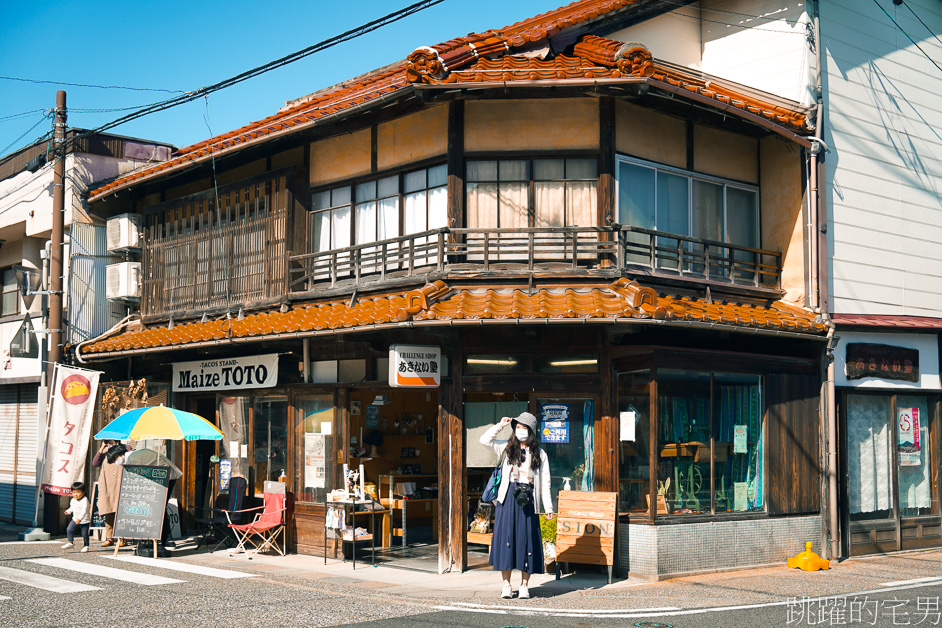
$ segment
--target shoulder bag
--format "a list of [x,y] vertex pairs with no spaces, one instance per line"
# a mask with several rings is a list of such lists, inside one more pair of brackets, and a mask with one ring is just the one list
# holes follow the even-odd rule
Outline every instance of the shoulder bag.
[[487,503],[491,503],[497,498],[502,478],[502,465],[506,451],[505,449],[501,454],[497,465],[494,469],[484,488],[481,501]]

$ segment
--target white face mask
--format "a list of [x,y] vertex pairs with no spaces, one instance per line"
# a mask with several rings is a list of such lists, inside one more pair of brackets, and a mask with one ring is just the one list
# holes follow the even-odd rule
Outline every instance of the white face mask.
[[518,440],[522,442],[526,441],[528,439],[529,433],[528,429],[524,427],[519,427],[515,429],[515,435]]

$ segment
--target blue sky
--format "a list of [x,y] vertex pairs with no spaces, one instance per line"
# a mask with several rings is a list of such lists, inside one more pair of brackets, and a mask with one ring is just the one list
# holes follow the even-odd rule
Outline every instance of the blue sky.
[[[89,84],[190,91],[214,83],[306,47],[411,4],[414,0],[341,2],[309,1],[253,2],[245,0],[217,1],[111,2],[88,0],[29,2],[0,1],[0,23],[4,24],[0,45],[0,76]],[[405,57],[419,45],[430,45],[473,32],[499,28],[565,4],[562,0],[449,0],[380,30],[208,96],[208,116],[213,136],[273,114],[285,102]],[[0,154],[5,155],[33,141],[52,127],[39,111],[18,118],[9,116],[54,107],[57,88],[67,91],[70,127],[92,128],[127,113],[81,111],[146,105],[171,97],[170,93],[38,84],[0,79]],[[202,99],[156,114],[150,115],[110,130],[116,134],[165,141],[181,147],[210,137],[205,118],[207,103]],[[36,124],[22,140],[11,143]]]

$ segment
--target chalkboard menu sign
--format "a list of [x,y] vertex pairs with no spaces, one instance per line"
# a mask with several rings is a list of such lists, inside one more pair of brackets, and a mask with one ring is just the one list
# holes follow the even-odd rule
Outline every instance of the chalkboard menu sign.
[[122,475],[116,517],[114,537],[126,539],[160,539],[162,531],[170,471],[167,467],[135,465],[124,465]]
[[92,508],[91,520],[90,529],[105,528],[105,517],[99,512],[98,507],[99,486],[97,482],[94,485],[90,504]]

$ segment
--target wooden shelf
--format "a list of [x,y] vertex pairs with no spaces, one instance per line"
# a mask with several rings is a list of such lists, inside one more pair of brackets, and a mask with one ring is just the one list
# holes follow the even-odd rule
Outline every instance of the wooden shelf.
[[472,532],[468,531],[467,534],[467,543],[474,543],[490,545],[492,540],[492,533],[484,533]]

